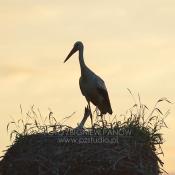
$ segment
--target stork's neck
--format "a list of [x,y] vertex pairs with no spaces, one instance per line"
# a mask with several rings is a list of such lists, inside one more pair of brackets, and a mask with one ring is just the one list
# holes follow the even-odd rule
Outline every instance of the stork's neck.
[[79,60],[81,71],[81,75],[83,75],[86,67],[86,65],[84,61],[83,52],[83,48],[79,50]]

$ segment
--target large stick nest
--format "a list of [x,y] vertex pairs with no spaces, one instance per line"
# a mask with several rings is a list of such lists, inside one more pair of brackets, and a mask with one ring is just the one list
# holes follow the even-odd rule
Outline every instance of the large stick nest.
[[162,127],[167,127],[163,119],[168,115],[167,111],[164,115],[157,106],[158,103],[162,101],[167,101],[168,100],[162,97],[156,104],[153,110],[146,116],[148,110],[146,106],[141,104],[137,105],[135,104],[133,108],[129,109],[122,121],[118,121],[118,117],[115,117],[109,121],[97,119],[93,128],[81,128],[83,129],[74,128],[64,125],[56,121],[51,112],[48,117],[49,125],[46,121],[46,119],[39,123],[39,118],[42,119],[41,115],[37,116],[37,114],[33,107],[27,115],[33,122],[22,119],[17,122],[12,122],[8,126],[8,131],[11,124],[14,124],[19,130],[19,125],[23,127],[21,131],[16,129],[11,131],[11,137],[15,134],[13,144],[9,147],[0,163],[0,169],[1,175],[65,175],[109,175],[157,175],[162,173],[162,169],[163,163],[158,156],[159,154],[163,154],[161,147],[163,140],[161,133],[159,132]]

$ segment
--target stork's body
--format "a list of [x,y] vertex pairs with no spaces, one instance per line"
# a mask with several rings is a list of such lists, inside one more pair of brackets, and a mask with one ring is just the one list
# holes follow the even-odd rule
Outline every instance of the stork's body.
[[112,114],[112,111],[108,95],[107,90],[106,88],[103,80],[88,68],[86,68],[86,69],[82,75],[81,76],[79,82],[80,88],[82,93],[85,97],[88,103],[91,102],[100,110],[101,114],[105,114],[108,113]]
[[79,51],[79,59],[81,71],[81,76],[79,82],[80,88],[82,93],[85,97],[88,103],[90,109],[90,102],[91,102],[100,110],[101,114],[102,115],[107,113],[112,114],[112,111],[110,102],[108,94],[104,81],[97,75],[91,70],[87,67],[84,61],[83,52],[84,47],[83,46],[82,42],[79,41],[75,43],[73,48],[67,57],[64,62],[65,62],[77,51]]

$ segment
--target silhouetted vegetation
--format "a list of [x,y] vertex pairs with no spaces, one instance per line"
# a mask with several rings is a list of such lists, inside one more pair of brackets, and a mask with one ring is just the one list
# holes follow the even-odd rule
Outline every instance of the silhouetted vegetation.
[[163,143],[163,138],[160,129],[167,126],[164,120],[169,115],[169,110],[163,114],[158,105],[164,101],[170,103],[167,98],[162,98],[157,101],[153,109],[149,110],[147,106],[142,104],[139,96],[137,104],[134,98],[135,104],[123,115],[111,117],[107,116],[103,119],[99,118],[95,111],[93,115],[96,119],[93,127],[73,128],[64,124],[66,119],[70,118],[71,116],[67,117],[60,122],[58,122],[51,111],[50,111],[48,116],[44,118],[38,109],[35,109],[33,105],[30,111],[24,116],[23,112],[21,107],[21,113],[23,117],[19,120],[10,122],[7,126],[7,129],[10,134],[10,138],[13,139],[13,143],[7,150],[0,164],[1,175],[17,175],[21,174],[26,175],[44,174],[55,175],[71,175],[75,174],[92,175],[105,175],[109,174],[112,175],[116,174],[129,175],[156,175],[164,173],[163,164],[159,156],[163,153],[161,146]]

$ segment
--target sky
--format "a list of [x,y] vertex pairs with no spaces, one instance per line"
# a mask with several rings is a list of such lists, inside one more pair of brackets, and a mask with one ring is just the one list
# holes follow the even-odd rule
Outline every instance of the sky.
[[[83,113],[86,102],[80,91],[79,86],[80,69],[76,53],[65,65],[63,62],[75,42],[81,40],[84,44],[84,55],[86,64],[95,72],[105,80],[114,113],[119,115],[124,112],[133,105],[133,101],[127,90],[128,87],[135,95],[140,94],[142,102],[151,108],[158,99],[162,97],[166,97],[173,102],[175,99],[175,54],[174,50],[175,46],[175,0],[169,0],[92,0],[87,1],[77,0],[70,1],[66,0],[32,0],[28,1],[20,0],[0,0],[0,19],[1,23],[0,32],[0,97],[1,104],[0,117],[0,153],[10,144],[9,137],[6,130],[7,123],[11,120],[11,116],[15,119],[19,117],[20,112],[19,107],[21,104],[24,111],[28,111],[33,104],[41,110],[44,115],[48,113],[48,108],[51,108],[56,118],[60,120],[75,111],[77,113],[72,117],[70,122],[75,124],[79,122]],[[175,163],[175,141],[174,137],[175,131],[175,106],[163,103],[163,110],[171,109],[171,113],[166,120],[168,129],[162,131],[164,135],[165,141],[163,148],[165,156],[162,158],[165,162],[164,168],[170,173],[175,172],[174,161]]]

